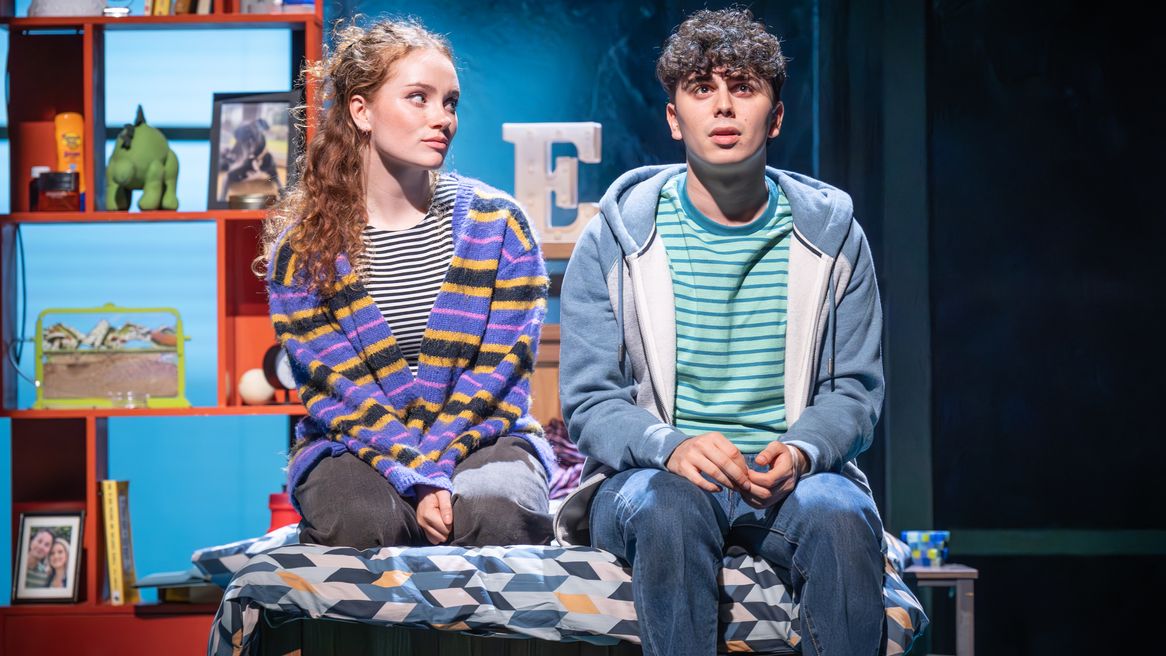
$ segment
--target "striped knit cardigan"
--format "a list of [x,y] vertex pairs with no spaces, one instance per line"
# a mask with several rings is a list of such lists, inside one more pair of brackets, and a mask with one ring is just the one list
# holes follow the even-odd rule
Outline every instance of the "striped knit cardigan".
[[296,486],[321,459],[350,451],[385,476],[401,496],[413,497],[416,484],[451,490],[453,469],[467,454],[508,434],[529,441],[551,477],[555,460],[538,423],[529,414],[530,381],[546,307],[548,280],[538,244],[520,208],[511,197],[473,180],[460,177],[452,216],[454,256],[425,328],[416,377],[411,373],[384,318],[344,254],[337,257],[335,294],[324,301],[304,284],[303,272],[285,237],[281,237],[268,273],[269,303],[276,334],[289,354],[301,398],[309,413],[297,425],[297,443],[287,472],[294,506]]

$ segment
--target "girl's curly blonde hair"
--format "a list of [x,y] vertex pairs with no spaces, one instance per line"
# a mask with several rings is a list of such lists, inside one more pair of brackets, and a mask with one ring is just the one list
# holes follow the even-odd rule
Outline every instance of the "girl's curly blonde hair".
[[[363,162],[363,151],[368,146],[369,134],[358,129],[349,112],[349,100],[355,95],[371,98],[387,79],[395,63],[415,50],[432,48],[453,60],[451,46],[444,36],[432,33],[414,19],[382,20],[363,28],[358,17],[347,23],[338,21],[333,34],[333,47],[317,62],[310,62],[303,72],[305,84],[317,82],[316,129],[313,138],[298,160],[299,179],[270,211],[264,223],[260,255],[253,261],[252,270],[261,277],[265,275],[281,234],[291,226],[286,242],[293,249],[309,287],[323,296],[329,296],[336,277],[335,260],[343,252],[355,264],[363,259],[362,231],[367,222]],[[303,124],[307,106],[296,107],[296,118]]]

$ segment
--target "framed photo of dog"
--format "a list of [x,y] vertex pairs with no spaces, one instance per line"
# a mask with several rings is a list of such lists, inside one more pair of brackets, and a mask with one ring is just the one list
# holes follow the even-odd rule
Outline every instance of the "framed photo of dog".
[[214,93],[210,139],[211,145],[208,209],[224,209],[234,207],[255,208],[255,199],[279,197],[295,178],[296,158],[302,147],[302,134],[292,114],[300,101],[300,93],[295,91],[268,93]]
[[75,603],[78,599],[84,511],[21,513],[19,534],[14,560],[12,602],[17,603],[42,602]]

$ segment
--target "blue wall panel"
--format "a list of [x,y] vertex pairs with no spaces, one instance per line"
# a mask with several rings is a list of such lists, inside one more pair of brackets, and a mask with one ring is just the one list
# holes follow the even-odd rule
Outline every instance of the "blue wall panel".
[[[347,3],[350,12],[373,17],[417,17],[431,30],[447,35],[453,46],[462,92],[459,108],[459,131],[447,160],[448,167],[513,192],[514,146],[501,140],[503,122],[597,121],[603,125],[602,163],[595,165],[580,164],[580,201],[596,201],[619,174],[638,165],[683,161],[683,148],[670,138],[664,118],[667,96],[653,73],[662,42],[683,18],[696,9],[724,7],[728,2],[675,2],[579,3],[560,0],[541,2],[510,0],[425,4],[396,0],[369,0]],[[816,104],[814,53],[817,43],[816,2],[751,2],[752,11],[781,35],[786,55],[792,58],[790,79],[782,93],[787,110],[782,134],[770,147],[769,160],[773,165],[813,174],[816,164],[814,135]]]
[[13,570],[12,553],[8,547],[13,539],[11,528],[12,477],[11,464],[11,419],[0,418],[0,605],[9,604],[12,585],[11,574]]
[[[210,223],[163,223],[94,225],[60,224],[25,225],[21,229],[24,242],[28,302],[24,333],[29,340],[34,337],[36,317],[43,309],[98,306],[107,302],[130,307],[175,307],[181,314],[190,341],[186,344],[187,396],[195,405],[214,405],[217,364],[217,344],[215,248],[215,226]],[[34,350],[28,342],[20,360],[20,369],[31,377],[34,371]],[[18,389],[20,407],[31,405],[36,390],[23,378]]]
[[[9,162],[10,142],[5,139],[0,141],[0,180],[8,180],[9,172]],[[7,213],[10,211],[11,197],[8,186],[0,182],[0,213]]]
[[[0,90],[0,98],[3,102],[0,105],[0,125],[7,126],[8,85],[6,83]],[[9,35],[8,30],[0,30],[0,61],[7,62]],[[0,166],[6,167],[8,162],[7,157],[0,161]],[[0,171],[7,171],[6,168]]]
[[213,93],[285,91],[291,87],[290,35],[285,30],[169,30],[165,31],[109,31],[106,37],[105,98],[107,125],[119,125],[133,121],[137,105],[142,105],[147,119],[152,125],[210,127]]
[[[9,143],[7,139],[0,139],[0,181],[7,181],[10,174]],[[0,89],[0,126],[7,126],[8,85],[4,84]],[[0,213],[8,213],[10,209],[10,191],[7,184],[0,182]],[[0,30],[0,62],[7,62],[9,35],[7,30]]]
[[136,570],[139,574],[188,569],[193,550],[262,534],[269,526],[268,494],[279,492],[284,479],[282,468],[286,460],[287,421],[285,417],[144,417],[111,419],[109,423],[109,477],[130,482],[130,501]]

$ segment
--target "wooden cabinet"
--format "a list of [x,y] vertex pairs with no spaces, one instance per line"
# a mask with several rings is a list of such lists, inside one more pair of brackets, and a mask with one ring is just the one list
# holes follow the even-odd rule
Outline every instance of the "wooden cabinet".
[[[105,103],[103,77],[106,33],[116,30],[269,29],[289,32],[293,72],[301,70],[304,59],[319,59],[322,47],[322,1],[317,0],[314,14],[247,15],[234,13],[234,1],[217,2],[214,14],[111,19],[103,17],[12,18],[13,0],[0,0],[0,28],[8,31],[9,110],[11,214],[0,215],[0,320],[6,347],[16,336],[16,234],[21,225],[45,223],[94,223],[209,222],[216,228],[218,378],[214,406],[170,410],[154,409],[31,410],[17,408],[16,373],[9,358],[0,365],[0,416],[11,418],[13,541],[21,511],[86,509],[78,604],[20,605],[0,608],[0,652],[7,655],[71,653],[112,654],[204,654],[214,607],[174,605],[111,606],[102,597],[104,570],[97,481],[107,477],[108,418],[120,416],[302,415],[301,405],[244,406],[232,388],[242,371],[257,366],[273,339],[263,287],[248,269],[258,247],[263,211],[106,212],[99,208],[104,188]],[[63,111],[81,112],[85,120],[84,171],[87,206],[80,212],[29,212],[27,176],[32,165],[54,162],[53,117]],[[304,90],[310,106],[316,89]],[[37,447],[49,441],[56,446],[50,451]]]

